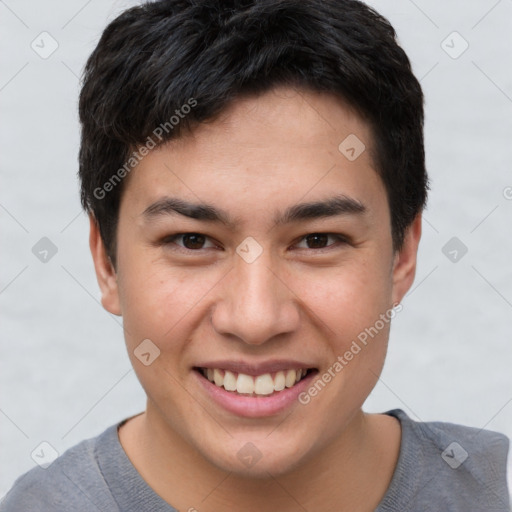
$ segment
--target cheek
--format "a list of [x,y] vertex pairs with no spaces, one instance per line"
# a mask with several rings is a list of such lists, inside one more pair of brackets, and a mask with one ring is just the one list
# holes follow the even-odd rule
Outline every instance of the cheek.
[[335,270],[331,268],[320,271],[305,272],[295,278],[294,288],[309,310],[313,311],[324,324],[326,329],[331,330],[332,334],[345,340],[355,337],[364,329],[371,326],[379,319],[380,315],[389,310],[391,302],[391,281],[385,272],[372,270],[371,265],[348,265]]
[[[301,398],[301,403],[307,405],[311,403],[317,418],[307,420],[315,422],[318,429],[324,429],[327,436],[334,436],[348,419],[347,414],[361,407],[375,385],[384,365],[391,320],[396,314],[391,308],[391,289],[388,275],[384,272],[370,271],[366,265],[355,266],[347,267],[335,273],[331,269],[325,274],[330,276],[324,279],[306,274],[301,281],[300,292],[306,300],[305,305],[315,314],[311,317],[317,319],[316,324],[322,330],[327,350],[323,351],[325,367],[321,368],[318,376]],[[333,419],[329,426],[325,425],[322,419],[328,417]],[[319,342],[319,351],[324,346]],[[339,411],[334,418],[333,411]]]
[[180,410],[193,409],[193,405],[182,390],[180,383],[186,378],[188,369],[183,362],[189,342],[189,336],[195,322],[205,290],[210,288],[205,274],[184,271],[177,268],[172,269],[161,261],[150,261],[132,256],[119,263],[119,281],[123,312],[123,322],[127,349],[132,365],[143,388],[153,403],[166,404],[170,407],[179,404]]
[[[306,309],[314,313],[311,318],[316,319],[316,324],[323,332],[326,341],[325,360],[327,366],[321,370],[325,373],[325,380],[330,382],[327,393],[321,392],[323,397],[317,406],[326,408],[325,413],[334,408],[339,408],[341,403],[355,407],[360,407],[375,385],[382,370],[386,354],[391,319],[394,315],[391,305],[391,283],[389,273],[374,260],[372,266],[367,260],[360,264],[347,265],[334,272],[332,268],[326,270],[323,277],[318,273],[303,273],[297,293],[305,298]],[[312,390],[313,395],[318,391]]]
[[[128,257],[120,264],[119,285],[127,345],[132,347],[143,339],[148,338],[154,341],[162,350],[179,352],[181,344],[186,344],[186,334],[184,330],[189,329],[202,305],[202,299],[207,297],[208,290],[213,289],[219,278],[216,273],[199,268],[193,270],[176,267],[172,268],[169,264],[161,259],[150,261],[141,254]],[[123,272],[124,268],[130,271]]]

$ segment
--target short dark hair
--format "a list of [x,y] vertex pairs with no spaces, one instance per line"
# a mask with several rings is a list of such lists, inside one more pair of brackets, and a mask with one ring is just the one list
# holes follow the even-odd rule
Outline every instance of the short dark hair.
[[158,0],[127,9],[107,26],[85,66],[79,104],[81,131],[79,166],[82,206],[96,219],[108,254],[115,266],[116,232],[124,177],[136,163],[137,149],[150,141],[161,144],[191,131],[198,123],[213,119],[239,96],[263,93],[281,84],[336,95],[350,104],[369,124],[374,135],[376,169],[385,186],[390,208],[392,238],[395,250],[402,246],[405,231],[425,205],[428,188],[423,139],[423,94],[406,54],[397,42],[395,30],[387,20],[370,7],[357,0]]

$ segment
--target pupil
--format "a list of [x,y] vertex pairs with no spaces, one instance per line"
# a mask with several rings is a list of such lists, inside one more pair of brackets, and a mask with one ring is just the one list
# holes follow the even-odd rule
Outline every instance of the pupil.
[[190,249],[200,249],[201,247],[204,243],[204,236],[203,236],[199,234],[187,234],[183,236],[183,241],[185,246]]
[[[315,248],[321,248],[326,246],[327,239],[327,235],[323,234],[312,234],[307,236],[307,240],[309,247],[313,246]],[[310,242],[314,240],[312,243]]]

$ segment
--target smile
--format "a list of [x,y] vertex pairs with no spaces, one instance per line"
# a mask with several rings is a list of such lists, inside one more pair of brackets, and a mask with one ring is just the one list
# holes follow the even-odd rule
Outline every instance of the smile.
[[245,396],[269,396],[282,391],[286,388],[292,387],[306,377],[311,370],[305,369],[291,369],[257,375],[250,375],[217,368],[200,368],[199,370],[205,378],[218,387],[230,392]]
[[318,373],[318,368],[308,367],[298,362],[282,361],[268,361],[263,364],[256,364],[227,361],[212,363],[204,363],[194,367],[192,373],[195,377],[199,386],[215,406],[238,417],[261,418],[282,414],[299,403],[298,396],[307,388]]

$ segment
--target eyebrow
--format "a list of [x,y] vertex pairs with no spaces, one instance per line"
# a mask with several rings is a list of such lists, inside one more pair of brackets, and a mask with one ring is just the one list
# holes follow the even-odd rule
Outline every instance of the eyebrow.
[[[274,225],[281,225],[296,222],[343,215],[361,215],[367,213],[367,208],[359,200],[343,195],[338,195],[324,200],[297,204],[288,208],[282,213],[277,213],[273,219]],[[148,221],[161,216],[179,214],[196,220],[221,223],[231,228],[235,227],[236,221],[225,211],[206,203],[191,203],[179,198],[165,197],[155,202],[145,209],[142,215]]]

